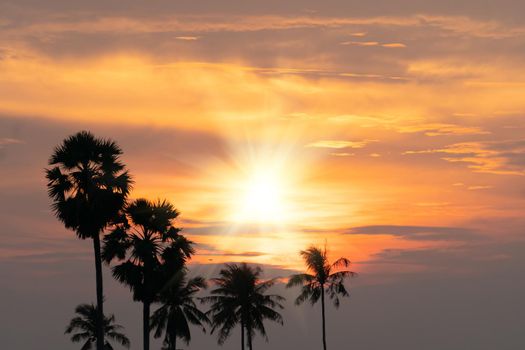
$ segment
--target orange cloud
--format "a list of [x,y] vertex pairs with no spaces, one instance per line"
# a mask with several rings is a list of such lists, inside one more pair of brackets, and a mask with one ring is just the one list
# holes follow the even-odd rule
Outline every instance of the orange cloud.
[[401,43],[384,43],[386,44],[382,44],[381,46],[389,48],[406,48],[407,46],[405,44]]
[[368,140],[356,141],[334,140],[323,140],[321,141],[317,141],[306,145],[306,147],[327,148],[341,149],[344,148],[363,148],[368,144],[372,142],[376,142],[378,140]]
[[364,46],[378,46],[380,42],[372,41],[359,42],[353,41],[344,41],[346,42],[342,42],[341,45],[345,45]]
[[193,36],[177,36],[176,38],[177,40],[190,41],[195,41],[199,39],[201,37]]
[[[435,153],[448,155],[441,159],[454,163],[467,163],[469,168],[477,172],[486,173],[508,175],[525,175],[525,171],[518,165],[513,165],[513,161],[512,157],[522,157],[525,153],[525,148],[522,142],[504,142],[467,142],[454,144],[438,149],[431,149],[419,151],[408,151],[403,154],[431,154]],[[517,144],[511,148],[500,149],[501,145],[510,144]],[[475,186],[468,189],[482,189]]]

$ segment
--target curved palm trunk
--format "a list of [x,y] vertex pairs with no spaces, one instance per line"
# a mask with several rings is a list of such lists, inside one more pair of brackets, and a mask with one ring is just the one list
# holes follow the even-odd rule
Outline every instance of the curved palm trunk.
[[101,259],[100,238],[98,234],[93,235],[93,242],[95,257],[96,286],[97,310],[97,319],[96,332],[97,340],[96,344],[97,350],[104,350],[104,340],[103,317],[103,287],[102,266]]
[[150,323],[150,302],[148,301],[144,301],[143,304],[143,349],[145,350],[149,350],[149,345]]
[[325,320],[325,295],[324,286],[321,286],[322,289],[321,294],[322,315],[322,331],[323,349],[325,350],[327,349],[326,342]]

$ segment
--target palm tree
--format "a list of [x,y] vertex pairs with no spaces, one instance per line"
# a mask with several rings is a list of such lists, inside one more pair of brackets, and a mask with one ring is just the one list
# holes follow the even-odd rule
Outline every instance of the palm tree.
[[104,239],[105,244],[102,256],[105,262],[109,264],[114,259],[125,261],[112,268],[113,275],[118,281],[128,286],[133,291],[133,300],[143,302],[143,342],[144,350],[149,350],[150,318],[150,305],[157,300],[159,292],[168,278],[183,268],[186,262],[194,253],[193,243],[180,234],[180,229],[173,226],[173,221],[178,217],[179,213],[170,202],[159,200],[155,202],[144,199],[137,199],[131,203],[124,209],[122,219]]
[[[97,307],[92,304],[81,304],[76,307],[75,311],[78,316],[72,319],[66,329],[65,334],[72,334],[71,341],[76,343],[78,342],[85,341],[81,349],[82,350],[88,350],[92,349],[92,344],[97,342],[98,316]],[[120,331],[123,327],[114,323],[115,319],[114,315],[110,315],[108,318],[104,316],[102,325],[104,337],[102,339],[104,346],[104,350],[113,350],[113,348],[109,341],[104,338],[108,338],[127,348],[130,348],[130,340],[122,333]]]
[[252,350],[252,341],[255,331],[259,331],[264,338],[268,341],[263,321],[266,319],[283,324],[282,316],[273,309],[278,308],[283,309],[281,302],[285,299],[278,295],[266,295],[265,292],[274,284],[274,280],[263,281],[259,278],[262,271],[260,267],[252,268],[245,263],[239,264],[227,264],[225,268],[220,271],[220,277],[212,280],[218,287],[211,291],[212,296],[204,297],[203,301],[212,303],[211,309],[207,312],[212,316],[212,333],[219,328],[218,342],[221,346],[229,336],[232,330],[237,324],[241,324],[241,349],[245,350],[245,331],[248,341],[248,348]]
[[48,192],[53,201],[52,208],[58,219],[63,222],[66,228],[74,230],[80,239],[92,238],[93,242],[95,261],[97,309],[99,321],[97,350],[103,350],[104,345],[102,339],[103,299],[103,287],[100,242],[100,235],[121,209],[124,205],[132,183],[129,175],[119,157],[122,153],[121,149],[112,140],[97,139],[90,132],[82,131],[65,139],[62,144],[56,147],[49,161],[50,169],[46,169],[46,173]]
[[356,276],[355,272],[344,270],[337,271],[337,269],[350,266],[350,261],[345,258],[340,258],[331,265],[328,260],[326,248],[323,250],[314,246],[312,246],[307,249],[299,253],[304,260],[307,268],[311,273],[297,274],[290,277],[287,287],[290,287],[298,285],[302,286],[301,294],[295,299],[295,304],[298,305],[309,299],[313,306],[321,298],[322,314],[322,327],[323,349],[326,350],[325,311],[325,292],[332,299],[336,308],[340,305],[339,295],[346,297],[350,295],[345,287],[344,282],[345,278]]
[[154,337],[159,339],[165,331],[164,344],[167,350],[176,350],[176,343],[177,337],[183,339],[188,345],[191,339],[189,324],[200,326],[205,332],[204,323],[209,323],[208,317],[203,312],[199,310],[194,301],[196,292],[206,288],[206,283],[203,277],[196,277],[189,279],[185,270],[181,270],[172,277],[160,292],[159,300],[163,305],[154,312],[151,318],[151,327],[155,330]]

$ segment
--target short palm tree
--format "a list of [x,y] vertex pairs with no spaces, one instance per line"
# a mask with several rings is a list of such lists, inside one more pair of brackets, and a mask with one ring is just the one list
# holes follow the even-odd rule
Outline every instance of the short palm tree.
[[[84,342],[84,343],[80,350],[90,350],[97,339],[98,314],[96,306],[92,304],[81,304],[76,307],[75,311],[78,316],[72,319],[66,329],[65,334],[72,334],[71,339],[72,342]],[[102,338],[104,346],[104,350],[113,350],[113,348],[109,341],[109,339],[127,348],[130,348],[130,341],[121,331],[123,327],[115,323],[115,318],[113,314],[108,317],[104,316],[103,327],[104,337]]]
[[278,295],[268,295],[264,293],[274,284],[274,280],[263,281],[259,278],[262,271],[260,267],[252,268],[245,263],[239,264],[227,264],[225,268],[220,271],[220,277],[211,280],[219,287],[211,291],[212,296],[204,297],[203,301],[212,303],[211,309],[207,312],[211,315],[212,327],[211,333],[218,329],[218,342],[221,346],[229,336],[236,325],[241,324],[241,349],[245,350],[245,332],[248,340],[248,348],[252,350],[252,340],[257,330],[268,340],[264,324],[265,319],[283,324],[282,316],[274,308],[283,308],[281,302],[285,299]]
[[339,296],[347,297],[349,294],[344,284],[344,280],[348,277],[356,276],[356,273],[351,271],[337,269],[350,267],[350,261],[345,258],[340,258],[332,264],[329,263],[327,256],[326,248],[323,250],[314,246],[312,246],[307,249],[299,253],[304,260],[308,270],[311,274],[307,273],[294,275],[290,277],[287,287],[290,287],[298,285],[302,286],[301,294],[295,299],[295,304],[299,305],[308,299],[313,305],[321,299],[322,319],[322,331],[323,349],[326,350],[325,303],[325,293],[332,299],[335,306],[339,307],[340,303]]
[[130,203],[124,210],[122,218],[113,231],[105,236],[104,242],[103,259],[108,264],[114,259],[125,261],[113,267],[113,276],[120,282],[128,286],[132,290],[134,300],[143,302],[143,350],[149,350],[150,318],[150,305],[158,299],[158,293],[169,278],[168,274],[172,275],[184,268],[184,264],[194,253],[193,243],[180,234],[180,229],[173,226],[173,221],[178,217],[179,213],[172,204],[166,201],[158,201],[154,202],[144,199],[138,199]]
[[181,338],[188,345],[191,339],[191,334],[189,324],[197,325],[205,331],[204,324],[209,323],[208,317],[199,309],[195,303],[195,295],[201,290],[206,288],[206,283],[203,277],[196,277],[188,279],[187,274],[185,270],[181,270],[172,277],[162,289],[159,294],[159,302],[163,305],[154,312],[151,318],[151,327],[155,330],[154,337],[159,338],[165,332],[164,343],[166,350],[176,350],[176,344],[177,338]]
[[62,144],[56,147],[49,161],[51,168],[46,170],[48,192],[53,201],[52,209],[59,220],[63,222],[66,228],[74,230],[80,239],[91,238],[93,241],[95,260],[97,308],[100,320],[99,324],[97,350],[103,350],[104,345],[102,341],[103,291],[100,240],[100,235],[124,206],[128,194],[131,188],[132,181],[124,165],[119,159],[123,151],[111,140],[96,139],[90,132],[82,131],[65,139]]

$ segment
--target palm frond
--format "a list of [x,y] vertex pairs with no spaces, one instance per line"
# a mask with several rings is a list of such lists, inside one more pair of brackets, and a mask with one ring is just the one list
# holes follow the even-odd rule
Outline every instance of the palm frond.
[[[80,304],[75,309],[75,311],[78,316],[72,319],[66,329],[65,334],[70,334],[76,331],[81,331],[72,335],[71,341],[76,343],[77,342],[86,341],[82,347],[82,349],[91,349],[93,344],[97,339],[97,332],[98,318],[97,307],[92,304]],[[128,338],[122,333],[117,330],[123,329],[122,326],[114,323],[115,319],[114,315],[103,316],[103,324],[104,336],[115,341],[124,346],[129,348],[130,343]],[[111,345],[106,341],[106,348],[110,349]]]
[[307,284],[312,282],[315,280],[315,276],[308,274],[304,273],[306,274],[297,274],[290,276],[286,286],[288,288],[295,286],[297,286]]
[[346,258],[342,257],[338,259],[331,265],[334,268],[346,268],[350,266],[351,264],[350,260],[349,260]]

